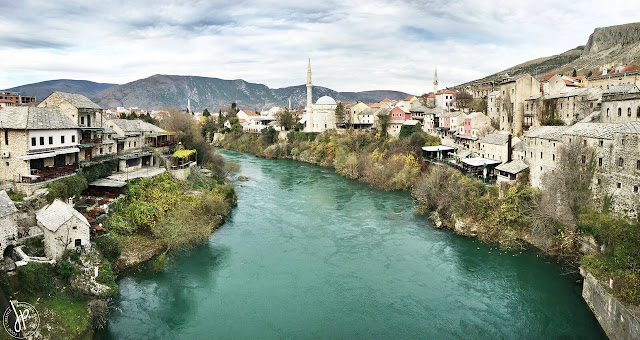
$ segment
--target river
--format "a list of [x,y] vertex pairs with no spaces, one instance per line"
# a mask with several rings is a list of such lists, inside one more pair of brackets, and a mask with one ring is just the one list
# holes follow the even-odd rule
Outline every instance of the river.
[[203,245],[173,257],[165,270],[157,274],[144,272],[119,279],[120,293],[106,328],[97,334],[98,339],[184,339],[391,338],[463,338],[548,339],[565,338],[600,339],[606,337],[580,294],[580,288],[573,275],[564,275],[557,264],[546,261],[534,252],[504,252],[473,239],[455,235],[449,231],[434,229],[425,217],[414,214],[411,197],[405,192],[384,192],[342,177],[327,169],[287,160],[268,160],[230,151],[221,151],[225,158],[242,164],[241,174],[250,178],[249,182],[237,182],[238,203],[226,223]]

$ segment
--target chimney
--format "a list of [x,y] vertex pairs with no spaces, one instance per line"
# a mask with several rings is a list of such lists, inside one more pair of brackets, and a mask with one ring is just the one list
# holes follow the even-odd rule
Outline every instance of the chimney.
[[508,152],[507,158],[507,162],[510,162],[512,159],[512,134],[510,133],[508,134],[507,147],[507,154]]
[[74,206],[73,205],[73,197],[69,197],[68,200],[68,205]]

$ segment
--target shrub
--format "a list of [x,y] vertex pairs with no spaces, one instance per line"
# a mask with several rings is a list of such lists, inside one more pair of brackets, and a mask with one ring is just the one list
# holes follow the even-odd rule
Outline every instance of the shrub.
[[104,260],[99,267],[98,275],[96,279],[97,282],[104,284],[110,287],[110,288],[104,295],[108,297],[115,297],[118,293],[118,286],[115,281],[115,277],[112,270],[111,264],[108,260]]
[[48,190],[47,198],[50,203],[57,198],[65,199],[71,197],[75,196],[79,196],[83,190],[85,190],[88,186],[86,178],[81,174],[78,174],[71,176],[57,180],[51,183],[47,186]]
[[270,126],[261,130],[261,140],[264,145],[270,145],[276,142],[277,140],[278,132],[272,127]]
[[103,255],[107,259],[112,262],[116,260],[121,254],[121,249],[119,239],[115,234],[111,233],[95,238],[96,247]]
[[24,297],[39,297],[50,294],[55,292],[55,286],[53,280],[53,269],[51,265],[39,263],[33,263],[33,262],[18,268],[18,277],[20,284],[20,292],[26,296]]
[[15,192],[12,190],[8,190],[7,193],[10,199],[14,201],[22,201],[24,197],[23,193]]
[[59,263],[57,270],[58,277],[62,279],[63,280],[67,281],[70,279],[74,272],[74,268],[73,264],[68,261],[63,261]]
[[118,164],[118,160],[112,159],[93,165],[82,168],[81,174],[83,175],[88,183],[90,183],[100,178],[106,177],[112,173],[116,168]]

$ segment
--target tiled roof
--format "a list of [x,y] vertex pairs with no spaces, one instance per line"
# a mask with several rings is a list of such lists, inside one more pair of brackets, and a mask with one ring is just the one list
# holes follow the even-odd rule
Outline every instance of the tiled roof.
[[549,73],[551,74],[548,74],[543,77],[539,80],[540,82],[547,81],[552,78],[555,74],[553,73]]
[[563,126],[535,126],[530,128],[527,132],[524,133],[524,137],[535,138],[539,138],[543,139],[561,141],[563,132],[569,127]]
[[16,208],[14,203],[13,202],[9,197],[6,191],[2,190],[0,190],[0,218],[10,215],[16,212],[17,212],[17,208]]
[[636,121],[632,122],[631,122],[620,125],[619,126],[614,132],[615,133],[637,134],[640,134],[640,122]]
[[413,99],[414,98],[416,97],[414,96],[409,96],[403,100],[405,101],[409,101]]
[[139,120],[115,119],[109,120],[125,132],[166,132],[165,130],[158,127],[152,124]]
[[55,233],[59,228],[62,225],[74,217],[76,217],[81,221],[88,225],[89,224],[86,218],[71,206],[57,199],[54,202],[44,207],[36,213],[36,220],[49,230]]
[[504,171],[512,174],[516,174],[528,168],[528,166],[524,161],[520,160],[514,160],[508,163],[504,163],[496,167],[496,169],[500,171]]
[[564,131],[563,135],[568,135],[584,137],[591,138],[613,139],[613,134],[620,126],[620,124],[610,123],[576,123]]
[[77,108],[83,108],[102,109],[98,105],[85,96],[80,94],[55,91],[49,96],[56,94],[62,97],[72,105]]
[[429,94],[427,98],[435,98],[436,94],[434,93],[430,93],[432,94]]
[[78,125],[71,119],[57,109],[48,107],[42,108],[33,106],[23,107],[6,107],[0,113],[0,120],[2,123],[0,128],[28,130],[67,129],[77,129]]
[[505,145],[508,141],[508,140],[510,133],[505,131],[497,131],[492,133],[488,134],[479,140],[480,143],[492,144],[497,145]]
[[380,102],[390,102],[392,101],[387,98],[384,99]]

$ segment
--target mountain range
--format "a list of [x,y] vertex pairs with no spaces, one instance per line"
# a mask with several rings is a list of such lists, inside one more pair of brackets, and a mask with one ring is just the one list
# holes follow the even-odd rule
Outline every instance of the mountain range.
[[[39,101],[54,91],[82,93],[104,108],[127,107],[137,107],[150,110],[170,106],[186,108],[188,98],[193,111],[200,111],[205,109],[216,110],[235,102],[239,108],[258,109],[274,106],[287,106],[290,98],[293,107],[304,107],[306,103],[306,85],[301,85],[275,89],[271,89],[264,84],[251,83],[240,79],[232,80],[195,76],[162,75],[158,74],[121,85],[96,83],[84,80],[55,80],[19,86],[6,90],[18,92],[24,95],[35,95]],[[362,101],[367,103],[380,101],[385,98],[394,99],[405,99],[409,94],[403,92],[386,90],[355,92],[341,92],[320,86],[313,86],[313,102],[323,96],[328,95],[339,101],[348,102]]]

